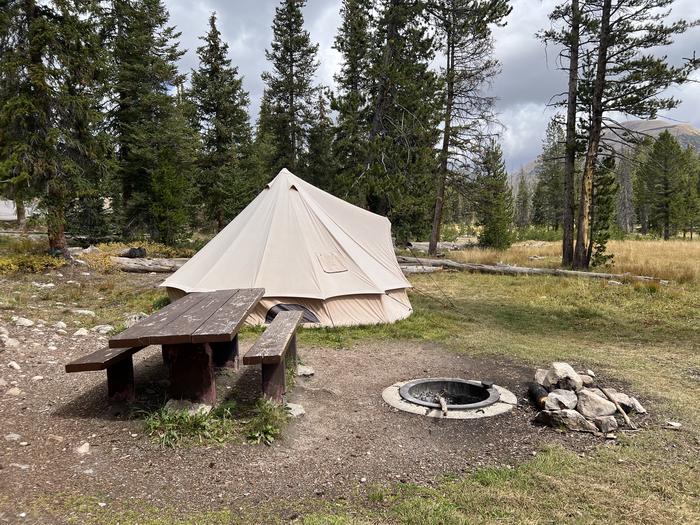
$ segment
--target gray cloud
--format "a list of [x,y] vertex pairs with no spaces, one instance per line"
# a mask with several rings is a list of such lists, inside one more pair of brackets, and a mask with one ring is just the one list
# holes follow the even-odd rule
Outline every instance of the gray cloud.
[[[493,84],[492,91],[498,98],[497,108],[505,128],[503,135],[503,147],[509,169],[514,170],[537,157],[546,125],[555,111],[545,106],[551,97],[565,89],[566,75],[557,69],[556,49],[546,49],[535,37],[536,31],[549,26],[548,13],[559,0],[512,0],[513,10],[505,27],[494,31],[496,55],[502,63],[502,72]],[[199,44],[198,37],[206,32],[211,11],[217,11],[220,30],[230,46],[230,57],[244,77],[245,86],[251,95],[251,111],[256,114],[263,88],[260,74],[269,67],[265,59],[265,49],[269,47],[272,35],[271,26],[278,0],[208,0],[197,2],[182,0],[165,0],[173,23],[182,32],[181,43],[187,50],[181,61],[181,69],[187,72],[197,64],[195,49]],[[319,43],[319,68],[316,82],[331,86],[340,58],[332,45],[340,21],[339,0],[310,0],[304,12],[306,25],[314,41]],[[679,107],[663,116],[700,127],[700,85],[694,82],[669,91],[684,102]],[[695,29],[680,37],[670,46],[662,51],[674,63],[692,55],[693,50],[700,48],[699,30]],[[696,0],[677,0],[671,18],[700,18],[700,3]]]

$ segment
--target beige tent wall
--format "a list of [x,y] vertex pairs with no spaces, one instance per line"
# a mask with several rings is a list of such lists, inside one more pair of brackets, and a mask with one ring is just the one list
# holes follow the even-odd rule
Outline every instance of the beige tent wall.
[[[266,315],[269,309],[278,304],[298,304],[308,309],[319,319],[320,325],[311,324],[308,326],[327,326],[325,327],[364,325],[391,323],[406,318],[412,314],[412,308],[405,289],[389,290],[384,294],[366,294],[335,297],[324,300],[286,297],[264,298],[246,320],[246,324],[253,325],[260,325],[265,324]],[[174,301],[187,294],[178,289],[167,288],[168,296]]]

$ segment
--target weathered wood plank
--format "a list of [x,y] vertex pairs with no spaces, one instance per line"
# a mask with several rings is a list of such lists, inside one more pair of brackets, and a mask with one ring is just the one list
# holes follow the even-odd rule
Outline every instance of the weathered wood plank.
[[207,344],[179,345],[164,345],[163,351],[167,349],[170,381],[169,392],[169,397],[173,399],[184,399],[199,403],[214,405],[216,401],[216,389],[211,347]]
[[279,313],[265,331],[258,339],[253,346],[244,356],[243,361],[246,365],[263,363],[264,364],[280,363],[292,340],[296,330],[301,321],[304,313],[300,311],[285,311]]
[[186,296],[166,306],[162,309],[139,322],[118,335],[114,336],[109,339],[109,348],[116,348],[134,346],[149,346],[151,334],[159,332],[165,326],[178,316],[184,313],[195,306],[204,299],[206,294],[194,293]]
[[92,353],[81,357],[65,365],[65,369],[67,373],[104,370],[117,363],[130,357],[144,347],[138,346],[137,347],[121,348],[117,349],[107,348],[103,348]]
[[107,368],[107,376],[108,396],[111,401],[120,402],[129,402],[134,400],[135,394],[133,360],[130,354],[127,358],[112,365]]
[[278,404],[284,404],[284,397],[286,393],[286,383],[285,364],[281,362],[273,364],[263,364],[261,369],[262,379],[262,390],[264,397]]
[[266,291],[262,288],[242,289],[234,295],[212,315],[198,328],[193,332],[191,341],[195,343],[202,342],[227,342],[232,340],[250,313],[257,305]]
[[202,299],[195,305],[183,312],[169,317],[169,322],[151,330],[148,339],[149,344],[183,344],[192,343],[192,334],[233,297],[237,294],[239,290],[223,290],[221,291],[202,293]]

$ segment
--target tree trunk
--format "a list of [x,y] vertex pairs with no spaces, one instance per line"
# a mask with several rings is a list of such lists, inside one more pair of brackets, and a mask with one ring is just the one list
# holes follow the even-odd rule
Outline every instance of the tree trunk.
[[602,11],[595,80],[591,105],[591,119],[588,145],[581,185],[577,225],[577,235],[574,256],[574,267],[580,269],[588,268],[590,261],[587,256],[588,252],[587,248],[590,235],[590,214],[593,180],[595,173],[598,151],[602,130],[603,106],[602,102],[605,85],[607,65],[607,53],[609,41],[611,4],[611,0],[604,0]]
[[447,56],[446,60],[447,66],[446,70],[447,88],[442,149],[440,164],[438,169],[437,184],[437,192],[431,234],[429,241],[428,254],[434,256],[437,252],[437,248],[440,237],[440,233],[448,167],[450,145],[451,141],[451,122],[454,93],[454,46],[452,39],[451,31],[447,32]]
[[21,198],[16,198],[14,202],[15,202],[16,214],[16,225],[20,230],[25,231],[26,229],[26,208],[24,202]]
[[55,255],[61,255],[68,258],[68,247],[65,232],[65,194],[59,186],[60,182],[55,180],[59,175],[54,173],[48,185],[47,214],[47,232],[50,252]]
[[576,113],[578,70],[580,22],[578,0],[572,0],[571,9],[571,39],[569,49],[570,54],[567,105],[564,180],[563,225],[562,266],[569,266],[573,265],[574,245],[574,199],[576,144]]
[[216,217],[217,227],[217,232],[221,232],[225,226],[224,221],[223,211],[219,210],[217,213]]

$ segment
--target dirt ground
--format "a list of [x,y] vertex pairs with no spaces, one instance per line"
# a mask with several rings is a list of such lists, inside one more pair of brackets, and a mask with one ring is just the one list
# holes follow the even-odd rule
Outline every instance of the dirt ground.
[[[0,353],[0,376],[8,384],[0,389],[0,416],[2,435],[19,434],[20,439],[0,441],[0,489],[8,508],[0,512],[0,521],[9,521],[39,500],[63,493],[98,496],[106,502],[137,498],[159,507],[191,509],[247,507],[269,499],[343,498],[374,485],[396,481],[431,484],[445,475],[464,473],[486,465],[512,465],[535,454],[544,445],[560,441],[570,448],[584,450],[600,442],[589,435],[563,434],[531,425],[532,413],[522,398],[532,369],[505,362],[478,360],[431,345],[401,342],[364,344],[347,349],[299,347],[301,360],[315,369],[314,377],[299,378],[289,401],[303,405],[307,414],[291,423],[282,439],[271,446],[230,443],[220,446],[195,446],[162,450],[145,435],[143,421],[128,418],[123,409],[107,405],[105,372],[64,374],[64,363],[104,345],[107,338],[93,334],[80,338],[60,334],[48,325],[20,329],[5,319],[4,324],[21,345]],[[491,380],[513,391],[524,403],[506,415],[478,420],[436,420],[397,411],[384,404],[380,392],[393,382],[427,376],[452,376]],[[167,381],[158,347],[149,347],[135,356],[137,395],[140,399],[164,399]],[[260,379],[258,369],[244,368],[238,375],[225,371],[217,378],[220,399],[235,391],[257,393]],[[80,455],[75,449],[87,441],[90,445],[90,454]],[[7,367],[10,360],[20,364],[20,371]],[[45,516],[46,523],[56,522],[60,516]],[[7,393],[14,386],[21,390],[20,396]],[[243,342],[240,349],[244,352],[251,342]]]

